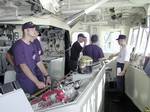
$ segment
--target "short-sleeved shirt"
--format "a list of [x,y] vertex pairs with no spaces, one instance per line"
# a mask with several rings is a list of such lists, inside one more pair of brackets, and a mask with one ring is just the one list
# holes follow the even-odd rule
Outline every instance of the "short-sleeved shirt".
[[39,55],[43,55],[43,51],[40,43],[38,39],[35,39],[33,42],[35,45]]
[[39,60],[40,62],[40,56],[39,58],[40,54],[39,56],[39,51],[37,50],[38,48],[35,43],[30,43],[29,45],[24,42],[24,41],[20,39],[21,40],[19,40],[16,42],[14,47],[13,48],[13,53],[16,69],[17,71],[15,72],[21,73],[22,71],[19,66],[21,64],[25,64],[29,67],[31,71],[36,67],[36,64]]
[[104,57],[104,54],[102,50],[99,46],[92,44],[90,45],[88,45],[84,47],[83,51],[83,55],[85,55],[91,57],[93,60],[93,62],[97,62],[99,59]]
[[20,67],[20,64],[26,64],[34,75],[41,81],[43,81],[42,75],[43,76],[41,72],[37,66],[37,64],[40,60],[40,56],[43,52],[41,48],[40,44],[37,39],[36,41],[29,43],[31,44],[26,44],[23,40],[19,39],[21,40],[18,40],[15,44],[12,49],[14,58],[15,68],[16,73],[16,77],[24,91],[31,94],[37,89],[35,85],[24,73]]
[[[36,49],[38,50],[38,54],[41,55],[43,55],[43,51],[40,43],[38,39],[36,39],[32,42],[36,45]],[[7,52],[11,54],[12,56],[13,54],[13,47],[15,47],[15,42]]]
[[125,61],[129,62],[130,58],[130,52],[129,47],[125,46],[126,47],[122,47],[120,50],[119,54],[117,58],[117,62],[121,63],[125,63]]
[[77,41],[72,45],[71,50],[71,58],[70,59],[74,61],[78,61],[79,56],[81,51],[82,51],[83,48],[82,47],[78,41]]

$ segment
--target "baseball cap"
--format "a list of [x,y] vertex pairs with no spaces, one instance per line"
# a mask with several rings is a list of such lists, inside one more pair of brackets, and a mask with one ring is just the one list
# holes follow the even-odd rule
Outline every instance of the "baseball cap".
[[78,37],[80,37],[87,38],[83,35],[85,34],[80,33],[79,32]]
[[122,39],[126,39],[126,35],[119,35],[119,36],[116,40]]
[[31,22],[27,22],[22,25],[22,30],[30,28],[35,28],[35,24],[34,24]]

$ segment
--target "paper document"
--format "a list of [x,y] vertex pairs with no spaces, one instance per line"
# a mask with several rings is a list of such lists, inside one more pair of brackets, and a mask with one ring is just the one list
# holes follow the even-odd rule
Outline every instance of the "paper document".
[[124,74],[120,74],[121,72],[121,68],[119,67],[117,67],[117,76],[122,76]]

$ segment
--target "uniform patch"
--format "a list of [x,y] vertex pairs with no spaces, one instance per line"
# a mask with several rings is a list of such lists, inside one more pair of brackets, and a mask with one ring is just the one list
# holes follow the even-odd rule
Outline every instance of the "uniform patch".
[[32,58],[34,61],[36,57],[35,53],[32,57]]
[[39,50],[39,55],[41,55],[41,50]]

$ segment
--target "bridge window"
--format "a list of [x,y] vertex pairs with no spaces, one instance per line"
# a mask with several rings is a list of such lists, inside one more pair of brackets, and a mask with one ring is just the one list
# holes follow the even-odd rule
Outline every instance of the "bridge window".
[[149,28],[145,28],[144,30],[143,28],[143,34],[142,32],[143,36],[142,34],[140,41],[139,42],[139,47],[137,52],[140,54],[144,54],[146,46],[146,44],[148,40]]
[[132,46],[132,48],[136,46],[137,40],[139,29],[140,28],[131,28],[129,36],[128,45],[131,46]]
[[[150,56],[150,36],[149,34],[148,39],[147,48],[146,49],[145,56]],[[150,32],[149,31],[149,33],[150,33]]]
[[105,32],[104,35],[104,43],[103,47],[102,47],[104,52],[107,53],[115,53],[119,52],[120,47],[118,43],[118,41],[116,41],[116,40],[120,34],[120,31],[115,31],[117,32]]
[[144,28],[142,28],[140,27],[137,37],[137,38],[135,46],[135,53],[137,54],[141,54],[140,47],[142,43],[143,36]]
[[[130,43],[130,46],[132,46],[132,48],[135,47],[135,54],[141,54],[142,55],[146,52],[147,54],[148,50],[146,50],[146,46],[148,40],[149,30],[149,28],[140,28],[138,29],[131,29],[130,32],[128,44]],[[150,46],[148,45],[147,45],[148,48]]]

